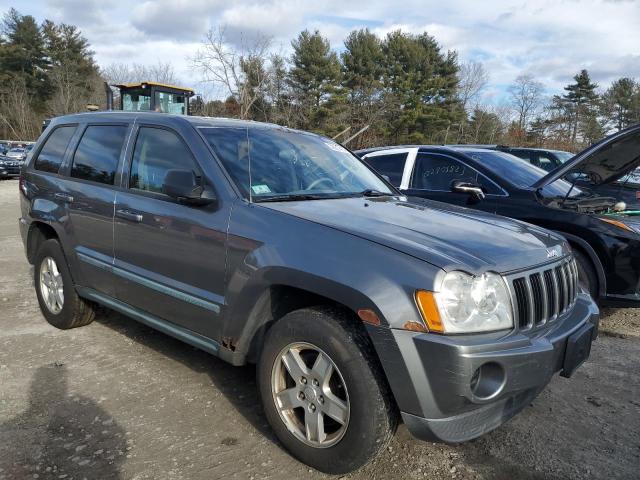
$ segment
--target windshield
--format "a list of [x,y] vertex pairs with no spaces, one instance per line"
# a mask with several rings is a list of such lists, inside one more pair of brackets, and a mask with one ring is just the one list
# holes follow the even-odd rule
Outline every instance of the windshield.
[[554,155],[557,157],[560,162],[564,163],[570,159],[574,157],[574,154],[569,152],[553,150]]
[[394,194],[391,189],[358,159],[347,150],[331,140],[314,135],[281,128],[256,127],[219,127],[201,128],[202,133],[245,198],[255,201],[266,201],[296,199],[335,198],[345,196],[369,194]]
[[10,153],[24,153],[25,151],[25,149],[21,148],[14,148],[10,150]]
[[[473,158],[495,174],[518,187],[523,188],[529,188],[536,182],[548,174],[547,171],[513,155],[502,152],[492,151],[470,151],[465,153]],[[571,190],[571,184],[564,180],[558,180],[543,188],[542,192],[544,196],[565,196],[570,190],[572,197],[583,193],[575,186]]]
[[640,168],[637,168],[628,174],[620,178],[616,183],[620,183],[627,186],[631,186],[636,187],[640,182]]

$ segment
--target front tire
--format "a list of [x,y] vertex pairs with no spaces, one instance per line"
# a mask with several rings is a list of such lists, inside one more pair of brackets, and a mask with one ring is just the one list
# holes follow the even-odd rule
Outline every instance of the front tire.
[[77,295],[61,246],[56,239],[49,239],[42,243],[36,255],[34,273],[34,281],[38,301],[41,311],[47,322],[59,329],[68,329],[87,325],[93,321],[95,312],[91,304]]
[[260,394],[266,416],[275,433],[286,449],[302,462],[326,473],[337,474],[350,472],[369,462],[391,439],[397,424],[397,415],[388,387],[377,358],[366,332],[342,310],[326,307],[314,307],[291,312],[278,321],[267,333],[257,370]]
[[580,286],[590,294],[593,299],[597,300],[599,296],[598,287],[598,277],[592,262],[581,252],[577,250],[574,250],[574,256],[576,260],[578,272],[578,281]]

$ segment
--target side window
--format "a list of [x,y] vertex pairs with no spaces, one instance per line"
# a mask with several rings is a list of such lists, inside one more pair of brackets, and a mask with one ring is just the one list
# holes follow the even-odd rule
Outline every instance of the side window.
[[124,143],[127,127],[122,125],[96,125],[87,127],[74,154],[71,172],[72,177],[113,185],[122,147]]
[[367,157],[363,160],[382,175],[388,176],[390,183],[396,187],[400,187],[404,170],[407,153],[396,153],[398,154],[380,155],[376,155]]
[[62,126],[55,129],[46,140],[35,161],[34,168],[41,171],[53,173],[58,173],[60,167],[64,158],[65,153],[71,139],[76,130],[77,126]]
[[447,155],[419,153],[416,159],[412,180],[412,188],[436,191],[450,191],[453,181],[460,180],[471,182],[482,186],[487,194],[500,194],[502,193],[498,187],[477,171],[469,167],[460,161]]
[[161,193],[166,172],[171,169],[193,170],[199,176],[199,169],[191,153],[176,133],[164,129],[149,127],[141,127],[136,142],[131,167],[129,183],[129,188],[133,188],[152,192]]

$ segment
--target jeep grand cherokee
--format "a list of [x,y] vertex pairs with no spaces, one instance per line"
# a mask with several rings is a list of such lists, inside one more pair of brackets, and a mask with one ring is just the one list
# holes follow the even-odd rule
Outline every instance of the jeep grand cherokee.
[[410,201],[341,145],[316,135],[253,122],[153,114],[110,112],[64,116],[50,122],[21,176],[21,231],[28,260],[33,264],[38,303],[46,320],[62,330],[91,323],[96,304],[103,305],[237,365],[256,362],[258,387],[267,419],[281,442],[298,459],[324,472],[348,472],[364,464],[385,447],[401,417],[414,436],[433,441],[459,442],[475,438],[501,425],[531,402],[557,371],[568,377],[587,357],[597,332],[598,310],[590,297],[578,289],[576,265],[566,241],[551,232],[513,220],[430,201]]

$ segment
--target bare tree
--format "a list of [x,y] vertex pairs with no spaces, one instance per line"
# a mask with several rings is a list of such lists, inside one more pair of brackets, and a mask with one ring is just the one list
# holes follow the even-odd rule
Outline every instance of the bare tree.
[[478,106],[478,100],[481,92],[487,85],[489,77],[482,63],[472,61],[461,64],[458,73],[458,95],[463,112],[463,118],[459,125],[458,134],[458,142],[466,141],[466,134],[465,130],[468,123],[468,116],[473,108]]
[[36,139],[40,131],[40,123],[42,118],[37,115],[32,108],[30,102],[29,94],[24,80],[20,78],[12,78],[1,87],[0,92],[0,127],[6,132],[10,138],[17,140],[29,140]]
[[477,103],[478,97],[489,81],[489,76],[482,63],[471,61],[460,65],[458,76],[459,80],[458,93],[462,106],[465,110],[471,107],[472,103]]
[[52,68],[50,72],[50,78],[52,87],[51,92],[51,97],[48,102],[48,109],[50,114],[56,116],[69,114],[85,110],[88,104],[100,104],[104,103],[103,89],[101,87],[103,79],[95,74],[80,76],[73,66],[68,64],[60,64]]
[[511,97],[511,102],[518,118],[518,127],[522,133],[528,125],[530,120],[541,105],[543,99],[544,87],[542,83],[535,80],[532,75],[527,74],[516,77],[514,84],[509,87],[508,91]]
[[114,63],[107,66],[102,72],[103,75],[108,82],[112,84],[133,83],[133,82],[150,81],[167,84],[174,84],[178,83],[174,68],[171,63],[158,61],[155,65],[147,65],[136,63],[131,64],[123,63]]
[[238,48],[231,47],[224,27],[219,27],[208,32],[200,48],[191,60],[193,68],[203,76],[203,80],[224,88],[230,97],[234,98],[240,107],[240,118],[248,118],[252,108],[260,98],[264,98],[272,70],[268,65],[272,38],[262,35],[257,35],[252,41],[242,37]]

